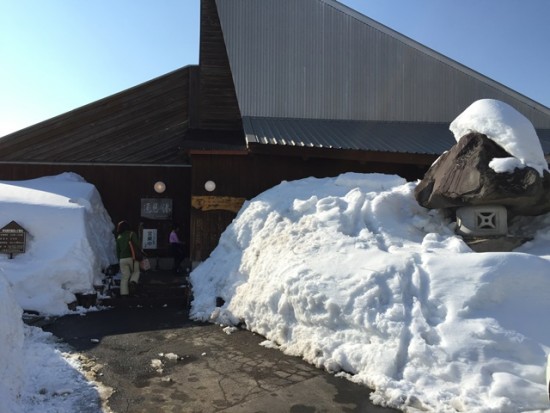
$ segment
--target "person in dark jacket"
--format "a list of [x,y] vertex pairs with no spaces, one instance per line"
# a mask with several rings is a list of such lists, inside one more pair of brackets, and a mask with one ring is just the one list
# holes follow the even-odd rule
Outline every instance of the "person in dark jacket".
[[120,292],[121,297],[128,297],[131,292],[135,294],[140,275],[140,269],[139,262],[133,258],[132,251],[130,244],[132,242],[135,249],[139,249],[139,241],[135,232],[131,230],[127,221],[120,221],[117,226],[116,249],[117,257],[119,261],[121,275]]

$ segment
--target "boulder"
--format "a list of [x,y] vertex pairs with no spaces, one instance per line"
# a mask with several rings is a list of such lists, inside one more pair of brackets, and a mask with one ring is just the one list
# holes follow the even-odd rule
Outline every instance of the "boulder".
[[517,168],[512,172],[502,172],[498,173],[489,167],[489,162],[494,158],[507,158],[512,156],[492,140],[485,135],[473,132],[463,136],[449,151],[442,154],[430,168],[415,189],[415,196],[418,203],[423,206],[430,209],[443,208],[455,208],[465,206],[488,205],[501,205],[507,207],[509,216],[520,215],[539,215],[550,212],[550,174],[545,170],[543,177],[532,167]]

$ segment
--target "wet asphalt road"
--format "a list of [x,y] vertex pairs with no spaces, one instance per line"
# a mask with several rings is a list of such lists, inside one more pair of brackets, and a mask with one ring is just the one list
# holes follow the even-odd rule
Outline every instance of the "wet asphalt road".
[[183,412],[266,413],[289,412],[297,413],[344,412],[388,413],[398,411],[371,405],[369,398],[369,390],[342,378],[335,377],[306,363],[299,358],[287,356],[278,350],[259,345],[265,338],[241,329],[227,335],[218,325],[196,323],[189,321],[183,306],[174,305],[118,308],[88,313],[84,316],[76,315],[61,317],[43,328],[59,337],[87,359],[88,370],[92,371],[99,382],[113,390],[107,404],[114,413],[179,413]]

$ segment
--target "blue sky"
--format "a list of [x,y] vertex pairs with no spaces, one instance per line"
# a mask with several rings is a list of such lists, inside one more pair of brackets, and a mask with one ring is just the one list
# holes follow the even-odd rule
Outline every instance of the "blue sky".
[[[0,0],[0,136],[23,128],[136,85],[186,65],[198,63],[199,29],[199,0]],[[344,4],[413,39],[545,105],[550,107],[550,0],[343,0]]]

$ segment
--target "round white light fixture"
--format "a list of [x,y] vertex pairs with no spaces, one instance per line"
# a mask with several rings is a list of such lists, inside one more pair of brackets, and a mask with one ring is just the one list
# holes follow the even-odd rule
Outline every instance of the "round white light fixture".
[[207,182],[206,180],[204,187],[207,190],[205,191],[211,192],[215,190],[216,189],[216,185],[214,181],[210,180],[208,180]]
[[154,184],[154,188],[155,192],[159,193],[159,194],[164,192],[166,190],[166,186],[164,182],[160,181],[158,181]]

